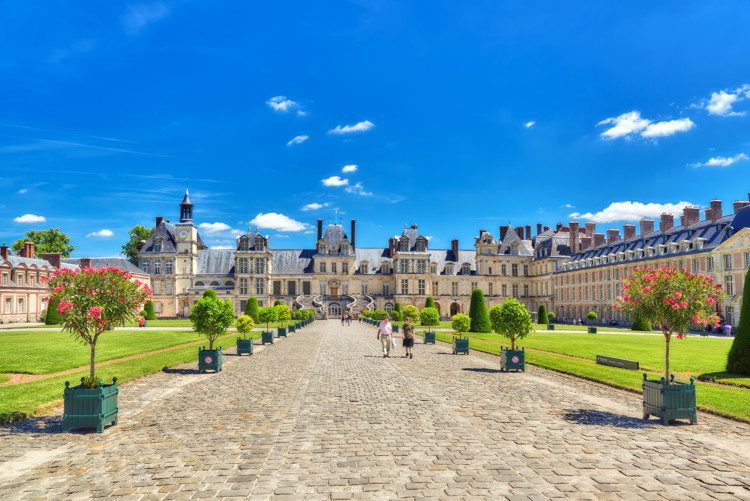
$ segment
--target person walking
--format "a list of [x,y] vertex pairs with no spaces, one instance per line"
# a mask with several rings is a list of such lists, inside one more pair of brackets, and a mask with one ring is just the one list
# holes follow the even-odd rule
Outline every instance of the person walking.
[[405,350],[405,358],[413,359],[414,333],[414,326],[410,317],[407,317],[403,325],[403,346]]
[[377,333],[378,338],[382,344],[383,354],[383,358],[389,357],[391,349],[392,334],[393,330],[388,317],[386,316],[381,322],[378,326]]

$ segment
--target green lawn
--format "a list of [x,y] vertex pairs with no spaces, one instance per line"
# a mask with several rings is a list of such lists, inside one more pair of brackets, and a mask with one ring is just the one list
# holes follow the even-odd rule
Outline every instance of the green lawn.
[[[38,374],[50,373],[83,366],[88,363],[89,355],[88,347],[76,341],[67,333],[55,330],[12,332],[0,332],[0,373],[7,372]],[[135,330],[131,331],[111,331],[102,334],[97,345],[97,361],[101,362],[149,351],[181,344],[200,341],[205,339],[192,331],[170,331]]]
[[[76,373],[23,384],[0,387],[0,424],[19,420],[43,410],[45,406],[62,401],[64,381],[76,382],[82,377],[88,375],[86,371]],[[105,381],[110,381],[113,376],[117,376],[119,384],[135,379],[144,375],[161,371],[164,367],[168,367],[197,360],[197,349],[193,346],[189,346],[101,367],[98,371],[98,376]],[[232,333],[219,339],[218,344],[225,346],[233,345],[237,333]],[[261,335],[254,333],[252,337],[256,339]]]
[[[584,325],[570,325],[556,324],[556,329],[565,331],[567,330],[587,332],[588,326]],[[623,328],[604,326],[597,326],[599,332],[613,332],[626,333],[635,332],[627,328]],[[445,329],[451,329],[451,321],[441,321],[439,325],[432,328]],[[536,330],[547,330],[547,324],[533,324]],[[395,321],[391,323],[399,326],[403,325],[403,321]],[[427,328],[417,325],[417,329],[425,329]]]
[[[663,337],[612,335],[603,336],[583,334],[535,333],[523,340],[522,345],[528,348],[526,355],[527,362],[541,367],[578,376],[619,387],[640,391],[642,384],[642,373],[646,372],[652,377],[660,377],[661,358],[663,354]],[[674,371],[695,376],[723,369],[730,343],[724,340],[708,338],[689,338],[682,340],[673,340],[672,365]],[[750,389],[736,386],[709,384],[698,381],[697,401],[699,408],[750,422]],[[500,345],[508,345],[508,341],[495,334],[473,334],[469,335],[471,349],[498,355]],[[644,368],[641,372],[599,365],[593,361],[597,353],[639,360]],[[737,385],[750,378],[738,378],[725,374],[717,374],[716,382],[731,380]],[[442,341],[452,341],[451,333],[437,332],[437,338]]]

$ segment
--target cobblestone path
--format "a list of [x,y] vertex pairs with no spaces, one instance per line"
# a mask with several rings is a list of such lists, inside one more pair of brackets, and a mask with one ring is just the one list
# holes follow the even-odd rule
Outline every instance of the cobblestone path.
[[666,426],[640,420],[640,396],[535,368],[522,375],[498,373],[496,358],[480,354],[452,356],[447,345],[417,345],[415,359],[382,358],[373,328],[320,321],[250,357],[228,357],[223,373],[196,375],[191,364],[124,385],[120,393],[121,423],[102,434],[62,434],[60,414],[31,420],[11,428],[0,428],[0,499],[120,497],[124,499],[265,498],[326,499],[430,498],[439,499],[750,499],[750,426],[700,413],[698,426]]

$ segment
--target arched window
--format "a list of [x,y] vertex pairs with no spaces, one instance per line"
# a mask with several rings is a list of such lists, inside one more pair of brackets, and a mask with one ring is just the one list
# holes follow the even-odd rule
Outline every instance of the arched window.
[[219,282],[217,281],[212,281],[210,284],[211,287],[216,287],[220,286]]
[[204,282],[200,281],[196,282],[195,283],[195,287],[203,287],[205,286]]
[[386,303],[384,307],[385,311],[387,311],[389,314],[392,313],[394,307],[392,303]]
[[232,281],[227,281],[225,284],[225,286],[230,287],[234,287],[234,282]]

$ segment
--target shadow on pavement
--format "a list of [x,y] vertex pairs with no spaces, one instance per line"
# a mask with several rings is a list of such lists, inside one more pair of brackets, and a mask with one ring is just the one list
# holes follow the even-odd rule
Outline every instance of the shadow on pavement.
[[172,374],[189,375],[196,374],[200,374],[200,372],[196,369],[188,369],[168,368],[163,368],[162,371],[163,373]]
[[503,373],[502,371],[498,369],[488,368],[464,368],[461,370],[465,371],[481,373]]
[[579,424],[588,425],[595,425],[612,426],[621,428],[638,429],[656,425],[659,421],[647,421],[642,419],[625,416],[603,411],[587,409],[580,409],[565,412],[563,418],[567,421]]
[[30,417],[18,423],[9,426],[11,432],[16,433],[45,434],[55,434],[63,432],[63,417],[60,415],[51,415],[47,416],[42,416]]

